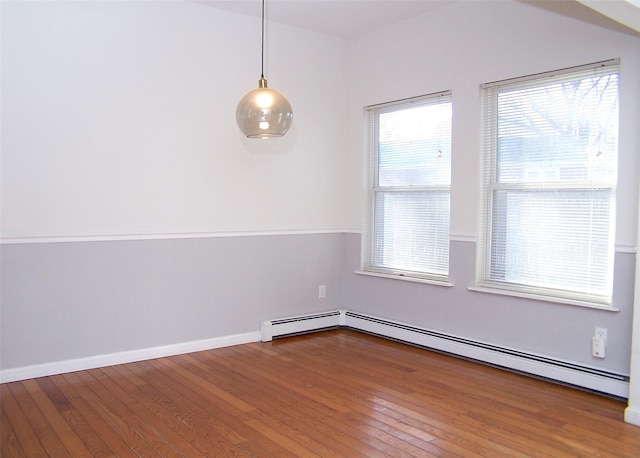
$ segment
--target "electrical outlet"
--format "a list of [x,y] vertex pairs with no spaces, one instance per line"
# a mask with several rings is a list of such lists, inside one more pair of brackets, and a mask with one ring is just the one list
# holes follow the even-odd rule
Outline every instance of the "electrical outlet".
[[605,347],[607,343],[607,329],[605,328],[596,327],[594,336],[599,339],[603,340]]
[[319,287],[319,291],[318,296],[321,300],[322,299],[326,298],[326,286],[324,285],[320,285]]
[[598,358],[605,358],[606,354],[606,348],[605,341],[601,338],[597,337],[593,336],[595,337],[592,337],[592,356]]

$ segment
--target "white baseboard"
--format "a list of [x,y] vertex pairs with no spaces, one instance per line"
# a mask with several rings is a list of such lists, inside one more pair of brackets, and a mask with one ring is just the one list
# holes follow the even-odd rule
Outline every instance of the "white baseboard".
[[628,406],[625,410],[624,416],[625,422],[638,426],[640,426],[640,407]]
[[0,370],[0,383],[4,383],[71,372],[134,362],[207,350],[235,345],[260,341],[260,332],[251,332],[249,333],[239,334],[183,343],[108,354],[41,364],[12,369]]
[[[0,371],[0,383],[138,361],[259,341],[268,341],[275,337],[335,327],[344,327],[370,333],[467,358],[521,372],[624,398],[629,396],[629,375],[612,373],[607,371],[545,356],[480,342],[378,317],[345,310],[333,310],[318,313],[261,322],[261,331],[165,346],[56,362]],[[626,414],[630,423],[640,424],[640,411],[634,407],[628,407]]]

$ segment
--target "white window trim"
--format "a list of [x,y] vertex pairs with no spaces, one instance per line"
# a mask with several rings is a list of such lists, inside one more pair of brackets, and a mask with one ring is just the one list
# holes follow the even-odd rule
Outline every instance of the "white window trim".
[[[376,174],[378,157],[377,147],[372,149],[371,145],[377,144],[377,124],[376,128],[366,127],[367,136],[365,142],[367,149],[368,166],[367,181],[367,190],[365,210],[365,221],[363,227],[361,245],[361,269],[354,272],[357,274],[382,278],[386,278],[419,283],[450,287],[454,286],[449,280],[449,275],[444,276],[434,274],[379,268],[370,264],[372,250],[371,245],[374,232],[373,201],[375,193],[388,189],[379,186]],[[387,107],[392,111],[402,104],[408,105],[429,100],[436,100],[446,97],[452,99],[452,90],[447,90],[425,95],[365,106],[365,116],[368,122],[371,110],[376,109],[383,113]],[[430,186],[412,186],[405,189],[412,191],[430,191],[445,190],[451,192],[451,184],[447,187],[441,186]],[[400,187],[388,188],[395,191],[402,191]]]
[[420,277],[413,275],[407,275],[403,273],[397,273],[377,272],[373,270],[357,270],[353,273],[360,275],[382,278],[426,284],[445,287],[451,287],[456,286],[447,279],[437,280],[434,278],[424,277]]
[[[490,243],[486,240],[490,235],[490,223],[492,216],[492,206],[489,199],[481,197],[490,192],[487,188],[496,189],[528,189],[527,184],[495,184],[495,156],[494,151],[497,140],[495,130],[493,130],[490,138],[483,139],[482,150],[482,163],[483,177],[489,176],[491,184],[482,181],[482,188],[480,200],[480,213],[481,223],[477,246],[476,263],[476,275],[475,284],[469,287],[468,290],[484,293],[488,293],[577,306],[619,313],[620,309],[612,304],[612,298],[600,301],[595,297],[591,296],[584,300],[578,294],[562,293],[553,296],[552,290],[546,290],[542,295],[532,292],[535,288],[525,287],[514,284],[495,282],[487,279],[487,271],[490,267],[487,259]],[[604,61],[525,76],[486,83],[480,86],[481,91],[506,84],[517,86],[519,82],[525,87],[532,81],[547,77],[550,84],[555,79],[561,79],[566,75],[605,67],[618,66],[621,60],[617,58]],[[483,107],[484,116],[490,116],[495,118],[497,108],[494,101],[489,109]],[[559,184],[556,189],[575,189],[581,187],[571,184]],[[614,196],[616,192],[616,184],[602,183],[602,186],[611,190]],[[486,173],[486,168],[490,168],[490,173]],[[485,128],[483,119],[483,133]],[[618,250],[614,249],[614,256]]]
[[547,295],[528,293],[511,289],[500,289],[488,283],[479,283],[474,286],[466,288],[470,291],[508,296],[555,303],[582,307],[612,312],[618,312],[622,309],[612,305],[601,304],[590,301],[583,301]]

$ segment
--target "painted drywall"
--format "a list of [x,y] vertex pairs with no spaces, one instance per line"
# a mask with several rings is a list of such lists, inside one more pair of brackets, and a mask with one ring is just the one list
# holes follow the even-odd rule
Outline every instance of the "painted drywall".
[[[345,304],[347,308],[481,341],[551,356],[625,374],[629,374],[638,202],[640,99],[640,38],[595,26],[521,2],[459,2],[349,42],[350,112],[352,128],[350,166],[353,178],[348,195],[352,196],[353,224],[362,219],[362,203],[365,197],[365,157],[362,130],[365,106],[450,89],[453,95],[451,234],[450,270],[453,288],[362,276],[352,273],[359,267],[360,236],[349,236],[345,269]],[[619,158],[614,303],[621,311],[616,312],[468,291],[474,285],[480,170],[480,84],[489,82],[619,57],[621,61]],[[604,360],[591,357],[591,337],[596,326],[607,327],[609,334],[608,354]]]
[[349,165],[353,178],[347,195],[353,196],[351,225],[361,224],[364,194],[364,151],[363,140],[364,106],[452,89],[453,103],[451,231],[453,236],[475,237],[477,224],[480,168],[480,84],[615,58],[621,58],[618,205],[616,242],[621,248],[634,249],[636,241],[640,135],[637,127],[640,123],[640,37],[607,30],[516,1],[462,1],[354,40],[350,41],[349,62],[351,136],[350,141],[352,152]]
[[[232,117],[239,96],[256,85],[259,36],[237,32],[260,27],[258,20],[187,2],[1,2],[2,22],[2,278],[0,368],[12,368],[255,331],[260,319],[324,310],[340,306],[498,344],[534,351],[622,372],[628,371],[630,320],[638,186],[639,62],[638,39],[552,14],[518,2],[460,2],[349,43],[279,25],[270,25],[267,74],[271,86],[281,89],[292,101],[296,118],[291,133],[279,141],[264,143],[242,139]],[[473,277],[479,168],[479,83],[595,61],[615,57],[622,59],[619,206],[617,230],[616,313],[468,292]],[[358,276],[359,234],[284,234],[290,230],[308,232],[361,227],[365,165],[362,144],[363,106],[436,91],[453,89],[454,111],[451,272],[455,287],[446,288]],[[593,361],[587,351],[594,325],[609,327],[611,342],[606,361]],[[143,241],[148,235],[238,232],[271,231],[283,234]],[[328,301],[317,300],[317,285],[327,284]],[[72,243],[34,243],[57,240],[68,235]]]
[[346,118],[346,47],[344,41],[271,23],[267,31],[265,74],[271,87],[281,90],[292,102],[295,123],[286,137],[268,142],[243,138],[235,123],[235,107],[245,92],[257,87],[260,74],[260,20],[190,2],[2,2],[2,235],[4,239],[31,237],[317,229],[344,228],[346,208],[339,204],[345,176],[341,162],[345,152]]
[[[630,372],[630,381],[628,406],[625,412],[625,421],[640,426],[640,258],[636,257],[636,271],[635,280],[634,305],[635,311],[632,323],[631,357]],[[639,229],[639,237],[640,235],[640,227]]]
[[[343,237],[332,229],[344,227],[347,207],[341,204],[346,175],[341,162],[345,154],[347,126],[346,44],[343,40],[268,23],[265,70],[270,86],[283,91],[294,107],[294,124],[286,137],[269,141],[244,139],[235,124],[235,106],[245,92],[257,87],[260,70],[260,22],[257,18],[230,13],[192,2],[51,2],[0,2],[2,43],[1,222],[0,369],[15,369],[180,344],[257,331],[261,319],[341,307],[340,251]],[[318,300],[318,285],[326,285],[327,299]]]
[[[397,279],[385,279],[353,273],[358,269],[360,261],[360,235],[348,233],[345,251],[345,304],[350,309],[485,343],[496,345],[628,375],[631,352],[630,343],[632,332],[634,269],[635,255],[627,253],[618,253],[616,257],[615,302],[621,311],[611,312],[563,304],[471,291],[467,287],[473,283],[475,275],[475,244],[470,242],[450,242],[451,266],[450,276],[453,287],[436,286]],[[607,328],[609,335],[606,359],[591,357],[591,337],[596,326]]]
[[[190,239],[18,244],[2,246],[0,265],[3,283],[0,295],[0,369],[6,370],[173,345],[258,331],[260,320],[339,308],[342,300],[341,269],[343,234],[304,234],[198,238]],[[318,287],[325,284],[327,298],[318,298]]]

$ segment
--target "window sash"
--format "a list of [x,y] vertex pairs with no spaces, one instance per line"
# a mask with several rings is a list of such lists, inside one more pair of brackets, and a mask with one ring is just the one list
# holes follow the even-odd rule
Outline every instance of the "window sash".
[[[600,174],[581,171],[564,177],[552,170],[553,160],[547,159],[545,166],[519,177],[517,171],[500,179],[498,170],[505,165],[499,162],[498,153],[500,139],[498,135],[498,98],[501,94],[585,79],[590,77],[618,75],[618,59],[580,67],[483,85],[483,152],[481,221],[477,261],[477,283],[479,287],[509,290],[520,293],[594,303],[601,305],[610,305],[612,296],[614,242],[617,133],[615,147],[611,147],[607,172]],[[514,210],[499,207],[495,199],[499,196],[511,196],[513,208],[517,208],[515,202],[528,196],[532,211],[541,211],[545,206],[563,208],[546,217],[577,226],[588,223],[593,228],[583,241],[577,236],[562,234],[562,223],[546,234],[535,234],[541,229],[522,227],[524,237],[519,243],[531,245],[520,250],[528,256],[526,260],[513,260],[515,267],[509,276],[500,275],[500,268],[509,269],[507,258],[517,256],[518,250],[499,246],[507,243],[505,231],[510,231],[512,238],[517,238],[517,229],[507,227],[507,212]],[[600,217],[587,215],[587,201],[594,205],[599,204]],[[518,277],[514,272],[538,262],[540,267]],[[573,207],[560,205],[562,198],[577,198]],[[515,227],[534,221],[532,212],[525,221],[515,219]],[[584,258],[595,246],[597,255]],[[586,198],[589,193],[600,198],[592,201]],[[617,121],[617,78],[616,85],[615,117]],[[557,238],[561,239],[559,245],[552,245]],[[555,196],[546,202],[544,196]],[[586,197],[583,202],[578,198],[582,195]],[[578,256],[580,244],[583,249]],[[523,199],[520,205],[527,205]],[[527,250],[533,246],[533,253]],[[590,235],[595,240],[587,240]]]

